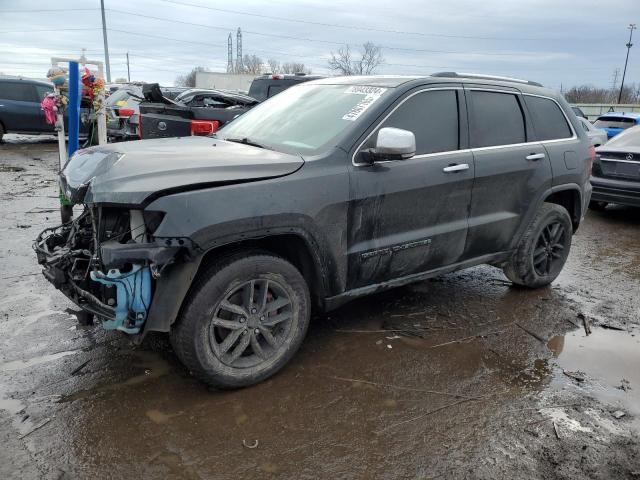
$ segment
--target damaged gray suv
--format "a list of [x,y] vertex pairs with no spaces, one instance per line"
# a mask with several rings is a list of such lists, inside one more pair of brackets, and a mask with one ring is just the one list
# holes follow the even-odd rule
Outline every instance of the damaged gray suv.
[[85,207],[83,213],[70,223],[43,231],[33,245],[46,278],[81,308],[83,321],[98,319],[106,329],[117,329],[141,339],[149,332],[168,332],[177,355],[195,376],[214,386],[230,388],[252,385],[274,374],[292,358],[304,339],[312,310],[327,311],[357,297],[480,264],[500,266],[513,283],[533,288],[547,285],[559,275],[590,198],[589,174],[595,153],[571,109],[560,95],[535,83],[513,79],[441,72],[425,78],[389,77],[354,77],[321,79],[290,88],[239,117],[214,136],[150,140],[93,147],[74,154],[60,174],[61,187],[70,200]]

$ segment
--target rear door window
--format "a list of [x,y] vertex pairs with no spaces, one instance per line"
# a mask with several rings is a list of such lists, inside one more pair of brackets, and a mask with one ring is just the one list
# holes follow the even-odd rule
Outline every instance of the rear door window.
[[393,127],[408,130],[414,133],[416,140],[416,155],[459,150],[459,121],[458,90],[433,90],[421,92],[409,98],[394,111],[383,123],[381,127]]
[[36,101],[36,96],[33,84],[22,82],[2,82],[0,90],[0,98],[7,100],[18,101],[32,102]]
[[542,141],[568,138],[572,137],[572,131],[567,121],[565,116],[556,102],[547,98],[525,95],[525,99],[534,129],[538,140]]
[[471,146],[477,148],[522,143],[526,142],[526,135],[524,117],[518,98],[515,94],[498,92],[470,90],[472,108],[470,114]]

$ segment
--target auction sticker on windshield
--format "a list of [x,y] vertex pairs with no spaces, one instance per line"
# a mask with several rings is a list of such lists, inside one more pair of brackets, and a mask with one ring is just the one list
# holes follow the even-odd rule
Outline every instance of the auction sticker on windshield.
[[350,94],[361,95],[364,97],[342,117],[343,120],[354,121],[360,117],[373,103],[378,100],[387,89],[382,87],[362,86],[353,86],[344,91],[345,94]]

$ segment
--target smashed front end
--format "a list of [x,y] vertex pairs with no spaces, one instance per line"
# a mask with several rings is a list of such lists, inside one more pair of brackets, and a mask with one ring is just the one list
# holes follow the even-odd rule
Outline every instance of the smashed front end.
[[52,284],[86,312],[94,315],[106,329],[116,329],[129,334],[140,334],[149,316],[157,281],[165,269],[184,256],[185,244],[163,240],[162,244],[153,238],[152,233],[162,220],[164,213],[108,206],[88,205],[79,217],[66,224],[44,230],[37,238],[34,244],[38,262],[43,268],[44,275]]

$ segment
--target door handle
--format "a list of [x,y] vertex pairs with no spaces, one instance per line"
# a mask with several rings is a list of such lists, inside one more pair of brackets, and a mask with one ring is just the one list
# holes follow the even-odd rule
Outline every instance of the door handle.
[[536,161],[545,158],[545,154],[543,153],[540,153],[536,154],[531,154],[527,156],[526,155],[526,160],[531,161]]
[[448,173],[452,173],[466,170],[470,169],[468,164],[454,164],[443,168],[443,172]]

